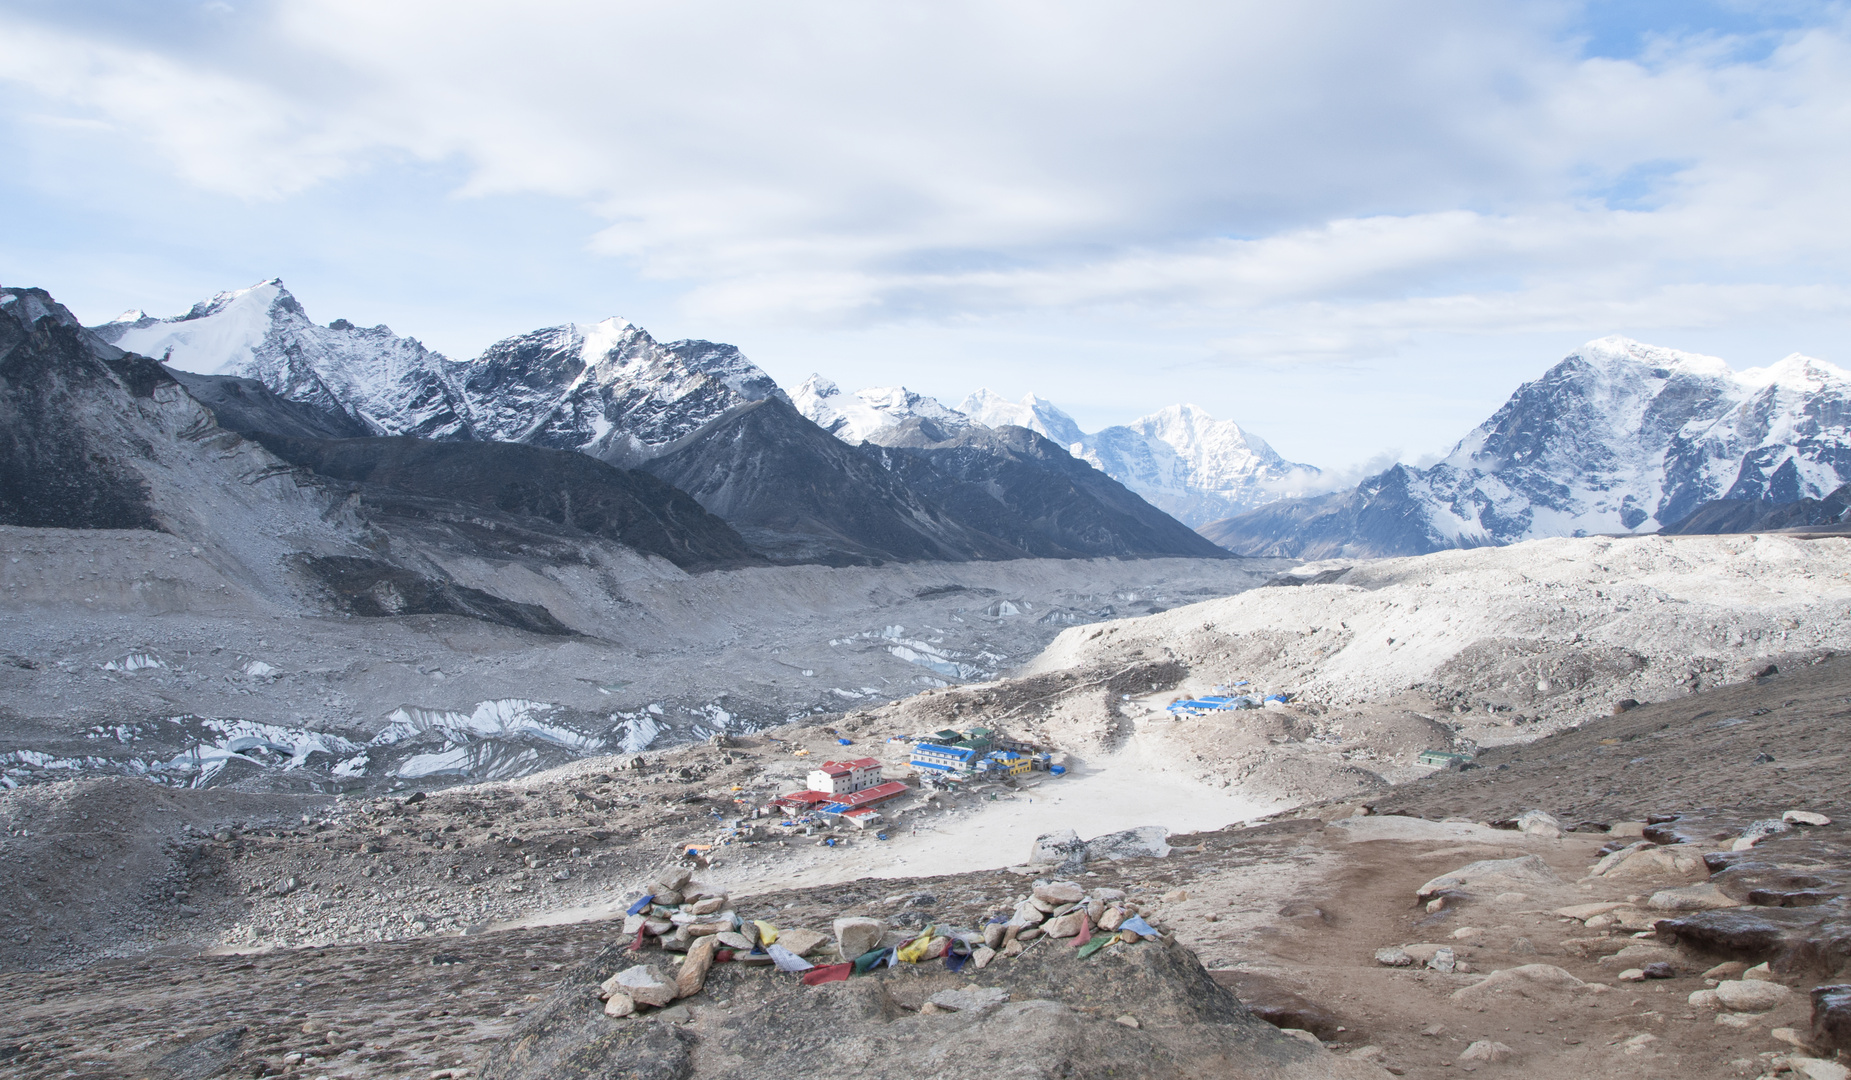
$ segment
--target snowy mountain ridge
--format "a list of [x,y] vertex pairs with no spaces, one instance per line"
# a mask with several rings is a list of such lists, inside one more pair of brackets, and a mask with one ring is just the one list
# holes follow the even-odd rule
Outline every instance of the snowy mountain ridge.
[[1203,528],[1205,534],[1240,553],[1318,556],[1407,554],[1566,535],[1651,532],[1675,524],[1712,499],[1784,502],[1821,498],[1851,478],[1851,374],[1827,362],[1795,354],[1767,367],[1735,371],[1720,359],[1608,336],[1588,343],[1518,390],[1494,415],[1463,438],[1446,458],[1426,469],[1398,465],[1349,491],[1265,507]]
[[134,310],[93,329],[98,336],[122,349],[158,359],[182,371],[258,379],[282,397],[346,414],[379,434],[409,434],[438,439],[470,438],[471,426],[461,384],[467,367],[426,348],[415,339],[400,337],[383,325],[363,329],[341,319],[324,326],[314,323],[279,279],[270,279],[246,289],[220,293],[172,318],[155,318]]
[[159,319],[134,310],[94,329],[106,341],[188,372],[257,379],[281,397],[346,414],[377,434],[518,442],[583,451],[620,465],[645,460],[733,408],[769,396],[783,396],[773,380],[732,346],[702,341],[656,342],[645,330],[621,318],[544,328],[497,342],[471,361],[455,361],[385,327],[360,328],[343,319],[316,325],[278,278],[245,289],[220,293],[177,316]]
[[1283,460],[1266,442],[1231,421],[1217,419],[1193,404],[1174,405],[1132,422],[1087,435],[1071,417],[1047,400],[1031,393],[1015,403],[985,388],[968,396],[956,410],[902,387],[874,387],[846,395],[821,375],[811,375],[794,400],[805,415],[847,442],[882,444],[910,418],[928,419],[949,433],[974,423],[990,428],[1022,427],[1042,435],[1126,486],[1152,504],[1193,527],[1270,502],[1315,490],[1319,469]]

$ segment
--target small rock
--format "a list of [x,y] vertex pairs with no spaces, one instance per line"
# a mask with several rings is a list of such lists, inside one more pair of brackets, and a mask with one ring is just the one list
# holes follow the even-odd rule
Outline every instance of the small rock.
[[1184,889],[1178,888],[1162,894],[1161,900],[1166,903],[1174,903],[1188,900],[1189,896],[1188,892]]
[[1826,826],[1832,824],[1832,819],[1820,813],[1798,810],[1789,810],[1784,813],[1781,819],[1784,823],[1811,826]]
[[1456,968],[1456,959],[1453,950],[1447,946],[1437,950],[1431,959],[1427,961],[1427,967],[1443,974],[1453,973]]
[[1430,914],[1439,912],[1445,908],[1446,904],[1446,898],[1442,896],[1436,897],[1426,903],[1425,910]]
[[689,869],[676,867],[668,869],[658,876],[657,881],[665,891],[680,890],[692,878]]
[[[836,919],[832,925],[840,956],[845,960],[853,960],[879,947],[887,932],[887,925],[883,920],[867,917],[847,917]],[[1000,923],[985,927],[985,942],[993,948],[1000,943],[1004,929]],[[996,941],[990,942],[993,930]]]
[[742,933],[735,931],[723,931],[713,936],[721,946],[739,952],[749,952],[754,944]]
[[636,1011],[635,1000],[627,993],[612,991],[606,1001],[604,1012],[606,1016],[619,1018],[633,1015]]
[[664,1009],[655,1014],[652,1018],[660,1021],[679,1024],[684,1024],[693,1021],[693,1012],[686,1005],[677,1005]]
[[1050,904],[1057,905],[1081,902],[1085,897],[1085,889],[1079,884],[1068,881],[1060,881],[1035,886],[1033,890],[1034,898]]
[[1505,1044],[1489,1040],[1479,1040],[1470,1044],[1459,1056],[1458,1060],[1462,1062],[1476,1062],[1499,1063],[1511,1059],[1514,1055],[1512,1048]]
[[[984,945],[992,949],[998,948],[1002,945],[1007,929],[1006,925],[1002,923],[989,923],[984,926],[983,933]],[[846,949],[843,955],[847,956]]]
[[1120,931],[1118,935],[1118,940],[1123,944],[1135,944],[1143,939],[1136,931],[1126,929]]
[[1454,940],[1467,941],[1474,939],[1483,935],[1483,930],[1476,927],[1462,927],[1453,931],[1451,936]]
[[1387,947],[1376,950],[1375,959],[1379,965],[1393,967],[1408,967],[1414,965],[1414,958],[1404,949],[1396,947]]
[[1783,1042],[1805,1051],[1811,1051],[1810,1045],[1798,1030],[1788,1027],[1778,1027],[1770,1030],[1769,1035],[1776,1040]]
[[1112,906],[1105,909],[1098,919],[1098,928],[1104,931],[1116,931],[1129,916],[1122,907]]
[[1606,914],[1617,908],[1625,906],[1622,902],[1601,902],[1576,905],[1555,909],[1554,914],[1563,917],[1576,919],[1584,922],[1589,919]]
[[1621,1043],[1622,1053],[1629,1056],[1638,1056],[1652,1053],[1649,1044],[1658,1041],[1657,1036],[1647,1033],[1641,1033],[1625,1040]]
[[727,903],[727,897],[722,895],[709,897],[698,901],[693,906],[693,914],[700,915],[714,914],[724,909]]
[[1610,827],[1607,836],[1615,838],[1638,838],[1643,837],[1646,822],[1629,821],[1613,823]]
[[938,991],[927,1000],[942,1009],[954,1011],[977,1011],[999,1005],[1008,1001],[1010,996],[1007,991],[999,987],[971,987]]
[[1421,1031],[1420,1034],[1425,1037],[1438,1037],[1444,1035],[1447,1030],[1444,1025],[1436,1023]]
[[1141,1028],[1141,1023],[1136,1017],[1128,1015],[1123,1015],[1115,1018],[1115,1022],[1129,1028],[1136,1029]]
[[1281,1028],[1280,1033],[1314,1045],[1321,1045],[1317,1036],[1313,1032],[1295,1028]]
[[679,890],[662,888],[655,893],[654,905],[671,909],[681,904],[684,899],[683,895]]
[[1730,980],[1719,983],[1715,990],[1718,999],[1723,1006],[1736,1012],[1762,1012],[1776,1007],[1790,996],[1791,990],[1782,984],[1770,982]]
[[1720,980],[1739,977],[1748,967],[1743,961],[1732,961],[1720,963],[1702,973],[1702,978]]
[[1644,978],[1655,980],[1671,979],[1677,977],[1677,970],[1670,964],[1662,961],[1648,964],[1642,969]]
[[986,944],[973,950],[971,958],[971,962],[974,969],[981,970],[987,967],[997,955],[997,951]]
[[1643,969],[1633,968],[1620,972],[1616,977],[1617,981],[1628,982],[1641,982],[1645,980],[1646,976]]
[[692,944],[676,976],[676,998],[684,998],[697,994],[704,986],[704,982],[720,944],[716,936],[704,936]]
[[1042,926],[1048,936],[1056,938],[1065,938],[1077,936],[1086,924],[1086,915],[1084,911],[1076,911],[1049,920]]
[[921,1006],[919,1011],[923,1015],[936,1015],[949,1010],[944,1010],[934,1002],[928,1001]]
[[1771,971],[1770,966],[1766,961],[1762,963],[1745,969],[1741,974],[1741,979],[1752,981],[1774,982],[1778,981]]
[[1713,1009],[1721,1009],[1722,1005],[1716,991],[1712,989],[1703,989],[1691,993],[1687,999],[1687,1003],[1693,1007]]

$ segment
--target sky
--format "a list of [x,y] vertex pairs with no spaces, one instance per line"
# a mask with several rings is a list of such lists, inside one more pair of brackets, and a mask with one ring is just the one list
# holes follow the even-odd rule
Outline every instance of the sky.
[[172,315],[217,292],[280,276],[314,318],[389,325],[459,359],[530,328],[623,315],[664,339],[734,342],[789,389],[814,370],[847,387],[902,384],[954,404],[976,387],[1051,398],[1092,430],[1184,401],[1242,423],[1289,458],[1338,470],[1439,455],[1515,390],[1585,341],[1614,333],[1758,367],[1794,352],[1851,363],[1851,6],[1793,0],[1308,2],[1019,0],[854,2],[351,0],[0,0],[0,282],[44,287],[90,323],[132,308]]

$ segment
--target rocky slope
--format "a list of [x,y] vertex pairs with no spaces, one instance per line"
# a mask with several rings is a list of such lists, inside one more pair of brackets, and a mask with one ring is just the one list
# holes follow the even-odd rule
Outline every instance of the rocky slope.
[[902,477],[882,467],[873,453],[830,436],[780,398],[768,398],[741,408],[696,431],[676,447],[644,464],[649,472],[686,491],[708,509],[729,522],[758,549],[783,561],[846,565],[915,560],[1011,559],[1028,555],[1024,549],[984,530],[983,522],[967,522],[911,487]]
[[948,431],[921,417],[879,432],[877,455],[889,469],[958,518],[1031,554],[1048,557],[1167,555],[1212,558],[1220,549],[1104,473],[1086,464],[1039,434],[1017,426],[998,430],[971,423]]
[[1722,499],[1704,504],[1688,517],[1661,530],[1662,535],[1686,535],[1757,532],[1792,529],[1825,530],[1844,527],[1851,518],[1851,484],[1845,484],[1818,499],[1808,498],[1787,502],[1764,499]]
[[1851,479],[1851,373],[1797,354],[1767,368],[1734,372],[1719,360],[1612,337],[1591,342],[1518,390],[1502,408],[1430,469],[1398,465],[1349,491],[1278,503],[1203,527],[1204,534],[1236,552],[1315,558],[1413,554],[1550,536],[1649,532],[1677,523],[1713,499],[1788,503],[1821,497]]

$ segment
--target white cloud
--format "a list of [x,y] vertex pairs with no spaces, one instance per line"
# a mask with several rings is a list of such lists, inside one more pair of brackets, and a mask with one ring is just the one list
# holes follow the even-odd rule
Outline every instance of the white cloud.
[[1641,60],[1581,59],[1562,33],[1571,5],[1171,3],[1005,2],[855,4],[824,2],[487,3],[300,0],[212,13],[216,29],[184,42],[119,26],[9,16],[0,39],[0,75],[62,121],[110,124],[127,153],[158,155],[190,183],[256,200],[280,199],[395,158],[460,165],[463,197],[530,193],[579,201],[608,223],[585,244],[681,288],[692,317],[825,323],[1009,318],[1010,313],[1122,308],[1129,317],[1199,324],[1227,356],[1329,358],[1379,354],[1424,333],[1712,323],[1742,311],[1845,312],[1851,216],[1841,192],[1851,153],[1851,46],[1843,18],[1787,35],[1764,60],[1739,61],[1724,38],[1659,38]]

